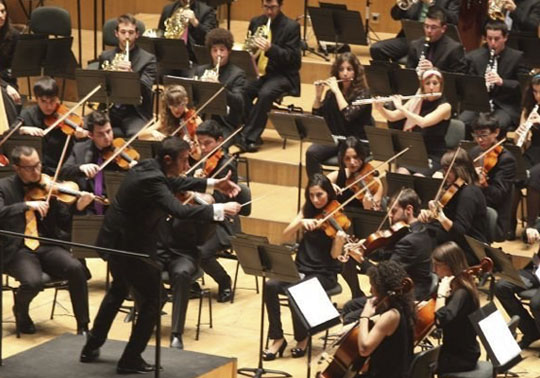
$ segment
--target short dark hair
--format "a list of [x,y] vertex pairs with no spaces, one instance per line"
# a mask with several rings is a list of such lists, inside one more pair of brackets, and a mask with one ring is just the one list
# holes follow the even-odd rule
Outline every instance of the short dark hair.
[[227,50],[231,51],[234,43],[234,38],[231,32],[225,29],[221,28],[216,28],[207,33],[205,40],[205,46],[210,50],[214,46],[220,44],[224,45],[227,49]]
[[[282,7],[283,1],[283,0],[277,0],[277,1],[280,7],[281,5]],[[273,0],[261,0],[261,3],[270,2]]]
[[479,130],[488,129],[493,132],[500,128],[499,123],[496,117],[491,113],[480,113],[473,123],[472,126],[472,130],[475,131]]
[[58,86],[55,80],[49,76],[45,76],[36,81],[33,87],[33,92],[36,97],[57,97],[59,92]]
[[96,125],[99,126],[103,126],[108,123],[110,122],[110,120],[108,116],[105,112],[97,110],[89,114],[86,120],[86,127],[89,132],[93,132]]
[[437,6],[431,6],[430,8],[429,6],[426,16],[426,18],[438,20],[441,22],[441,26],[446,25],[447,23],[447,16],[444,10],[441,8]]
[[119,24],[123,23],[127,23],[131,24],[135,26],[137,32],[139,31],[136,18],[131,14],[129,13],[125,13],[127,14],[120,15],[117,19],[117,23],[116,30],[118,30]]
[[185,141],[176,136],[169,136],[164,139],[159,146],[156,154],[156,158],[160,164],[163,164],[164,157],[168,155],[173,159],[176,159],[181,152],[191,149],[190,148],[189,144]]
[[500,20],[490,20],[485,24],[484,31],[484,36],[487,36],[487,31],[490,30],[496,31],[499,30],[501,31],[503,36],[506,37],[508,34],[508,27],[505,22],[504,22]]
[[213,120],[206,120],[197,127],[196,131],[196,135],[204,135],[209,136],[216,140],[223,136],[223,133],[218,122],[217,124],[217,121]]
[[402,188],[402,190],[393,195],[389,203],[390,207],[398,197],[399,194],[399,199],[397,203],[403,210],[410,204],[413,208],[413,214],[416,218],[419,214],[421,209],[421,201],[417,193],[413,189],[409,188]]
[[18,165],[20,162],[22,156],[31,156],[35,151],[37,154],[37,150],[33,147],[22,145],[17,145],[19,146],[15,146],[11,152],[10,157],[12,164]]

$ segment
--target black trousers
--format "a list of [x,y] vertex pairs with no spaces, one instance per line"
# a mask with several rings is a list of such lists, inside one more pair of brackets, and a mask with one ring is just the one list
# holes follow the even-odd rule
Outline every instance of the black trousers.
[[[201,257],[201,267],[204,271],[206,273],[212,277],[219,286],[219,288],[230,288],[231,284],[231,278],[220,263],[218,261],[216,257],[217,252],[226,248],[221,241],[221,239],[227,237],[227,232],[224,228],[221,223],[216,225],[216,232],[200,247]],[[220,234],[222,234],[220,238]]]
[[[268,113],[271,111],[273,102],[285,93],[291,92],[293,88],[290,82],[286,77],[276,74],[269,74],[249,83],[246,88],[244,93],[245,105],[244,113],[246,122],[242,134],[247,143],[255,143],[265,129],[268,118]],[[252,102],[257,99],[255,104]]]
[[130,106],[126,108],[116,108],[113,106],[109,113],[113,130],[114,136],[117,137],[130,137],[137,133],[148,121],[136,112],[134,108]]
[[161,283],[160,271],[138,259],[114,256],[109,258],[109,265],[113,281],[102,302],[96,316],[90,336],[87,343],[90,348],[98,348],[106,341],[107,335],[122,303],[131,289],[137,301],[138,313],[137,320],[133,328],[128,342],[121,358],[122,362],[138,361],[150,338],[155,327],[161,306],[161,294],[163,290]]
[[41,245],[37,250],[32,251],[25,247],[19,250],[12,260],[5,267],[7,273],[21,283],[17,291],[16,298],[16,307],[18,314],[28,315],[30,301],[43,289],[42,272],[45,272],[55,278],[67,280],[69,285],[69,291],[75,317],[79,326],[89,324],[89,312],[87,280],[85,270],[81,263],[76,259],[65,249],[59,246]]
[[313,144],[306,150],[306,169],[308,177],[312,177],[316,173],[322,173],[322,169],[321,167],[322,163],[333,156],[337,156],[338,152],[338,145],[334,146],[319,144]]
[[[292,283],[275,280],[267,280],[265,283],[265,301],[269,322],[268,335],[270,339],[279,339],[283,338],[283,332],[281,318],[280,320],[281,312],[279,298],[279,294],[285,294],[285,289]],[[307,331],[300,320],[295,311],[291,308],[291,312],[293,323],[293,327],[294,337],[296,341],[303,341],[308,335]],[[325,290],[328,290],[336,286],[337,282],[337,277],[328,275],[310,275],[303,278],[300,282],[313,277],[317,277]]]
[[407,41],[405,37],[399,37],[385,40],[377,42],[370,47],[370,55],[373,60],[386,61],[397,61],[402,58],[408,54],[408,46]]

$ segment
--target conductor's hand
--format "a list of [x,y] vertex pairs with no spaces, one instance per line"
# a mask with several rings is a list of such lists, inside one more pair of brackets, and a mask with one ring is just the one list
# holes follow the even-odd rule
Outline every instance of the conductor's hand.
[[98,173],[99,167],[97,164],[91,163],[87,163],[89,164],[84,164],[79,167],[80,171],[84,173],[87,178],[94,178],[97,173]]
[[30,209],[35,211],[39,214],[42,219],[45,218],[48,212],[49,207],[49,203],[45,201],[26,201],[26,206]]
[[225,203],[223,208],[226,216],[233,216],[237,214],[238,214],[241,209],[241,205],[237,202],[229,202]]
[[232,174],[230,170],[229,171],[226,176],[222,178],[217,180],[214,185],[214,188],[227,195],[231,198],[235,197],[240,193],[241,189],[237,184],[230,180],[230,178]]

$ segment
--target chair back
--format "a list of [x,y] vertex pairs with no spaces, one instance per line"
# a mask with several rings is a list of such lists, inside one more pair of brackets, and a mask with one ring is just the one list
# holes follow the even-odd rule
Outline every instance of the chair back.
[[408,377],[421,378],[430,378],[434,377],[440,350],[440,345],[435,347],[421,352],[415,355],[411,364],[409,371]]
[[[115,33],[118,23],[116,18],[107,20],[104,24],[102,29],[103,33],[102,35],[103,39],[103,43],[108,46],[118,46],[118,40]],[[137,22],[137,28],[141,37],[145,30],[145,24],[141,21],[137,19],[136,24]]]
[[457,147],[461,141],[465,139],[466,129],[465,124],[461,120],[455,119],[451,119],[445,136],[445,144],[448,149],[453,149]]
[[32,11],[30,21],[30,31],[36,34],[42,34],[60,36],[68,37],[71,36],[71,19],[68,11],[60,7],[48,6],[41,6]]

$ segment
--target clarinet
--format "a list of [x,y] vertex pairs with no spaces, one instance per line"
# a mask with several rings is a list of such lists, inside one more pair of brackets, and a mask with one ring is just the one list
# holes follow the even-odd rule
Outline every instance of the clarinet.
[[429,48],[430,37],[425,37],[424,43],[420,54],[418,65],[416,69],[418,76],[421,76],[422,72],[419,65],[422,60],[426,59],[427,52]]
[[[494,49],[490,49],[490,55],[488,63],[486,67],[486,71],[485,73],[486,75],[491,72],[497,72],[497,61],[495,58],[495,51]],[[490,95],[490,101],[489,99],[491,113],[492,112],[494,111],[494,103],[492,98],[491,97],[491,92],[494,88],[494,84],[490,84],[486,82],[486,86],[487,90]]]

